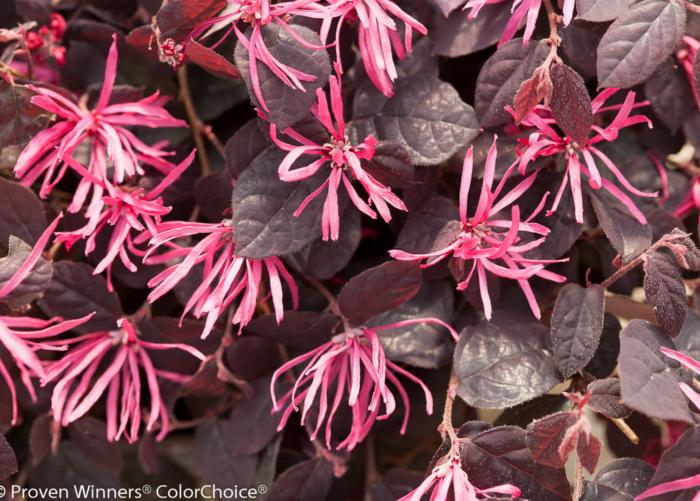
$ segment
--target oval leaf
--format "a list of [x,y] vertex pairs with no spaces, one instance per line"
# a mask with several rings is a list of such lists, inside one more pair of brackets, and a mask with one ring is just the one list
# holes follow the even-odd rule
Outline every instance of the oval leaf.
[[550,69],[550,74],[553,87],[551,97],[550,107],[557,124],[567,136],[580,145],[585,145],[593,124],[593,112],[590,98],[583,79],[575,70],[564,64],[555,64]]
[[585,367],[592,358],[598,346],[602,332],[604,315],[604,289],[599,285],[592,285],[588,289],[575,284],[568,284],[560,290],[556,301],[551,321],[551,334],[553,343],[554,361],[564,377],[568,378]]
[[685,7],[678,2],[671,0],[645,0],[636,4],[615,20],[602,38],[597,51],[597,65],[599,88],[610,87],[628,88],[647,80],[654,72],[673,52],[681,40],[685,30],[686,18]]

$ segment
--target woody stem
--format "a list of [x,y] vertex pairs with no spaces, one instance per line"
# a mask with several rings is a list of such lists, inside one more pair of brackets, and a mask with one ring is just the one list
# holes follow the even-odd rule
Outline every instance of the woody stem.
[[683,0],[686,8],[688,10],[695,13],[700,13],[700,6],[694,4],[690,1],[688,0]]
[[446,396],[442,421],[439,429],[443,436],[446,434],[450,439],[451,444],[455,444],[458,440],[458,437],[454,428],[452,421],[453,408],[456,395],[458,380],[454,368],[451,373]]
[[187,70],[187,66],[183,65],[177,71],[177,75],[181,98],[184,105],[185,109],[192,132],[193,139],[195,143],[203,175],[208,175],[211,171],[209,160],[207,156],[205,143],[202,133],[203,122],[199,119],[190,91]]
[[558,34],[558,24],[559,16],[554,9],[551,0],[544,0],[544,4],[548,18],[550,35],[549,38],[550,48],[550,52],[543,66],[548,66],[553,61],[558,59],[557,50],[561,40]]

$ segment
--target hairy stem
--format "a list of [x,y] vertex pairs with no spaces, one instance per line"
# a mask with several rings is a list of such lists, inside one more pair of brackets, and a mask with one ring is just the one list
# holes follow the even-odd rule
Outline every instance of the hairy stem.
[[700,13],[700,6],[696,5],[690,1],[688,0],[683,0],[684,3],[687,10],[688,10],[695,13]]
[[558,60],[557,50],[561,42],[561,39],[558,33],[558,28],[559,16],[554,9],[551,0],[544,0],[544,4],[547,14],[550,34],[549,35],[550,53],[542,66],[548,67],[554,61]]
[[575,475],[575,482],[573,496],[572,496],[574,501],[578,501],[581,497],[583,492],[583,483],[584,479],[583,470],[583,466],[580,459],[577,454],[576,458]]
[[454,445],[459,440],[453,425],[452,421],[453,407],[456,396],[456,392],[458,381],[454,368],[451,372],[447,390],[442,421],[439,427],[439,430],[444,438],[446,436],[450,438],[450,443]]
[[177,70],[177,75],[181,98],[183,102],[192,132],[193,139],[197,148],[198,157],[201,165],[202,174],[207,176],[211,171],[211,167],[207,156],[206,149],[202,132],[203,123],[199,118],[191,95],[187,71],[187,67],[184,65]]

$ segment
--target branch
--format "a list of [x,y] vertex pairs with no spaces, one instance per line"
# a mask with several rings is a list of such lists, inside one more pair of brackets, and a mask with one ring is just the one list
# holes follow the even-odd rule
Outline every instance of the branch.
[[558,24],[560,17],[556,12],[553,7],[551,0],[544,0],[544,3],[548,18],[549,28],[550,33],[549,36],[550,52],[543,66],[549,67],[552,62],[559,59],[557,53],[558,48],[561,42],[561,38],[558,34]]
[[203,176],[209,174],[211,170],[202,133],[203,122],[198,117],[190,91],[187,71],[187,67],[184,65],[177,70],[177,75],[180,92],[180,96],[183,102],[191,129],[193,137],[197,150]]
[[695,13],[700,13],[700,6],[694,4],[688,0],[683,0],[684,3],[687,10],[688,10]]
[[450,438],[450,442],[453,447],[459,440],[452,422],[453,409],[456,392],[458,381],[455,371],[452,369],[447,389],[444,409],[442,421],[438,429],[445,439],[445,435]]

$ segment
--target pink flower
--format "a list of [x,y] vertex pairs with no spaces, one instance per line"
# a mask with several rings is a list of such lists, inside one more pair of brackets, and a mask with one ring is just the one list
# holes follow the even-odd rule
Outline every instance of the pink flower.
[[[35,136],[22,151],[14,168],[15,176],[28,186],[43,177],[39,196],[45,198],[71,167],[82,178],[76,191],[85,194],[93,188],[106,183],[121,184],[129,177],[143,173],[140,162],[159,164],[167,153],[160,148],[147,145],[137,138],[127,127],[134,126],[157,127],[185,127],[187,123],[171,116],[162,106],[168,101],[157,93],[135,102],[109,104],[116,77],[117,61],[118,57],[116,35],[114,36],[107,60],[103,86],[95,107],[89,111],[85,98],[75,102],[55,90],[30,86],[37,94],[30,100],[33,104],[57,116],[59,121]],[[90,159],[86,169],[72,155],[81,144],[88,144],[90,148]]]
[[[526,45],[531,38],[534,32],[541,7],[542,0],[513,0],[511,11],[511,17],[503,32],[499,43],[499,47],[513,38],[518,30],[523,20],[526,19],[526,25],[523,37],[523,44]],[[507,0],[469,0],[464,7],[464,9],[470,9],[468,18],[473,19],[478,15],[480,10],[487,4],[493,4],[502,3]],[[563,23],[565,27],[572,21],[575,4],[575,0],[563,0]]]
[[[147,298],[152,303],[171,290],[198,265],[203,265],[203,278],[185,306],[183,316],[192,309],[197,318],[207,314],[202,338],[208,336],[221,313],[237,300],[237,305],[231,321],[243,328],[251,320],[255,312],[257,300],[262,287],[263,272],[267,272],[269,286],[277,321],[282,321],[284,312],[282,279],[290,289],[294,309],[298,303],[298,288],[280,258],[274,256],[261,259],[249,259],[235,255],[234,233],[231,220],[225,220],[217,224],[190,222],[165,222],[157,226],[145,259],[148,264],[165,263],[177,259],[177,263],[170,266],[151,280],[148,285],[153,289]],[[189,237],[200,234],[206,235],[200,242],[190,247],[182,247],[173,242],[177,239]],[[169,248],[159,256],[151,256],[161,245]]]
[[112,291],[111,268],[118,256],[127,269],[133,272],[137,271],[137,266],[130,260],[129,253],[143,258],[145,251],[138,249],[137,244],[144,242],[155,233],[157,225],[161,222],[161,218],[170,212],[171,208],[164,206],[160,196],[165,189],[178,179],[183,172],[191,165],[195,155],[196,149],[179,165],[172,165],[172,169],[154,188],[147,192],[144,188],[126,185],[114,186],[110,184],[101,185],[95,193],[105,193],[98,198],[94,198],[86,212],[87,222],[83,227],[73,231],[57,233],[56,241],[64,243],[69,248],[79,239],[87,239],[85,252],[87,256],[95,250],[97,235],[107,227],[112,228],[107,253],[94,269],[94,274],[102,273],[106,268],[108,286]]
[[59,13],[51,13],[49,24],[41,26],[35,31],[30,31],[34,23],[28,23],[11,30],[0,29],[0,43],[12,40],[19,40],[18,48],[13,52],[9,66],[23,76],[31,80],[55,84],[59,82],[59,74],[57,65],[64,65],[66,61],[65,57],[66,49],[62,44],[62,40],[67,24],[64,18]]
[[[532,132],[524,143],[524,147],[519,153],[519,172],[524,173],[528,165],[537,158],[566,154],[566,168],[563,181],[548,214],[555,212],[568,182],[573,196],[576,222],[583,223],[583,198],[581,182],[581,174],[588,178],[590,188],[596,190],[603,188],[620,201],[641,224],[646,224],[646,218],[629,197],[617,185],[601,176],[594,157],[598,158],[602,162],[625,189],[636,196],[647,197],[656,197],[657,193],[645,193],[632,186],[619,169],[596,145],[604,141],[611,142],[618,138],[619,130],[636,124],[645,123],[651,128],[652,122],[644,115],[630,115],[635,108],[645,106],[647,102],[635,103],[635,92],[628,92],[622,105],[604,106],[605,102],[620,89],[610,88],[602,91],[592,102],[593,114],[599,114],[610,111],[617,111],[617,115],[605,129],[593,124],[591,128],[592,133],[585,144],[578,144],[551,126],[556,123],[549,109],[539,105],[522,120],[523,125],[537,128],[538,132]],[[513,113],[512,109],[508,108],[509,112]],[[583,156],[584,164],[580,161]]]
[[679,206],[674,212],[677,217],[682,218],[686,216],[691,210],[700,208],[700,177],[695,176],[692,180],[690,189]]
[[685,71],[695,99],[698,107],[700,110],[700,98],[696,84],[694,67],[698,52],[700,49],[700,41],[690,36],[687,35],[682,38],[682,44],[676,51],[676,55],[681,65]]
[[[440,459],[428,477],[416,489],[405,496],[401,497],[398,501],[421,501],[428,492],[432,492],[430,501],[477,501],[484,498],[491,498],[491,494],[510,496],[514,499],[521,496],[521,489],[507,483],[486,489],[480,489],[471,484],[466,473],[462,468],[459,450],[459,441],[451,447],[449,454]],[[452,490],[452,496],[449,495]]]
[[[528,259],[523,254],[541,245],[550,229],[531,221],[542,210],[546,195],[528,218],[521,220],[520,208],[514,204],[534,183],[537,173],[531,174],[506,194],[502,195],[503,189],[516,164],[511,165],[495,190],[492,190],[497,152],[496,137],[487,155],[481,191],[476,210],[470,218],[467,213],[468,197],[473,173],[473,146],[466,153],[461,180],[459,211],[460,216],[459,229],[455,228],[453,237],[447,246],[425,254],[414,254],[398,250],[391,250],[390,255],[400,261],[424,261],[423,267],[429,267],[449,257],[471,262],[471,267],[463,280],[458,283],[457,290],[466,290],[476,270],[485,317],[491,319],[492,309],[487,280],[487,272],[503,278],[516,280],[523,292],[534,315],[540,319],[540,310],[528,279],[534,276],[556,282],[565,282],[565,277],[545,270],[543,265],[559,261]],[[523,243],[520,236],[521,232],[533,234],[540,237]],[[510,207],[511,219],[505,219],[497,214]],[[505,266],[496,262],[501,260]]]
[[[446,327],[455,338],[459,336],[449,325],[435,318],[419,318],[376,327],[362,327],[348,330],[333,337],[330,341],[307,353],[289,361],[275,371],[271,383],[271,391],[274,413],[284,409],[277,431],[282,431],[293,412],[297,411],[302,403],[302,425],[318,396],[318,412],[311,437],[315,439],[325,422],[325,443],[330,450],[333,420],[347,390],[347,404],[352,410],[352,422],[349,434],[335,448],[351,450],[367,436],[376,420],[386,419],[396,410],[396,399],[388,385],[389,381],[396,388],[406,409],[400,434],[405,432],[409,416],[410,404],[408,396],[397,375],[401,375],[420,386],[425,393],[427,414],[432,414],[433,403],[430,391],[419,379],[386,358],[376,332],[421,323],[430,323]],[[293,387],[278,400],[274,385],[281,375],[306,362],[306,364]],[[329,409],[329,392],[334,385],[336,389]],[[380,414],[382,403],[385,411]]]
[[[289,153],[281,163],[278,171],[281,181],[294,182],[303,180],[312,176],[325,166],[330,167],[330,173],[327,179],[305,199],[294,213],[295,218],[299,216],[311,201],[323,191],[327,191],[322,214],[322,228],[323,240],[338,240],[340,229],[338,190],[342,182],[353,203],[361,212],[376,220],[378,213],[385,222],[391,221],[390,206],[406,212],[406,206],[390,189],[382,184],[362,168],[361,160],[369,160],[373,159],[376,140],[370,135],[358,146],[351,145],[345,133],[342,94],[339,80],[334,75],[330,79],[330,110],[326,95],[321,89],[317,90],[317,101],[310,110],[330,135],[328,142],[321,144],[311,141],[291,128],[284,129],[284,134],[296,141],[300,145],[292,145],[281,140],[278,136],[276,126],[270,125],[270,135],[277,146]],[[314,161],[307,165],[292,169],[295,162],[302,156],[317,157]],[[360,197],[353,185],[353,181],[357,181],[363,188],[369,197],[367,203]]]
[[[320,5],[319,0],[292,0],[273,3],[268,0],[229,0],[226,8],[221,14],[200,24],[190,35],[189,39],[195,39],[201,36],[208,37],[214,32],[226,27],[227,31],[212,48],[220,44],[231,32],[235,32],[239,42],[248,50],[250,78],[255,96],[263,110],[269,112],[261,90],[258,69],[258,61],[268,67],[273,74],[288,86],[304,91],[303,82],[315,81],[315,76],[289,66],[275,57],[266,45],[261,28],[273,22],[279,25],[304,47],[323,50],[325,48],[310,44],[294,31],[287,23],[290,16],[297,16],[315,19],[321,19],[329,16],[327,7]],[[245,33],[246,27],[240,28],[239,23],[249,24],[252,30],[248,38]]]
[[[92,315],[75,320],[65,321],[59,317],[44,320],[21,316],[8,316],[2,315],[0,319],[0,342],[9,353],[20,373],[20,377],[32,400],[36,402],[36,394],[31,380],[32,376],[44,377],[45,373],[43,366],[35,352],[39,350],[61,350],[61,347],[42,342],[42,340],[71,330],[87,321]],[[0,299],[5,298],[15,290],[29,274],[41,257],[43,250],[60,220],[60,215],[47,228],[37,241],[28,257],[12,276],[0,289]],[[0,374],[9,388],[12,401],[12,425],[17,424],[18,414],[17,394],[13,379],[4,362],[0,358]]]
[[[412,52],[412,35],[414,29],[423,35],[429,33],[425,26],[402,10],[397,4],[390,0],[330,0],[330,7],[333,17],[339,16],[335,39],[338,64],[341,60],[339,38],[344,21],[358,20],[358,44],[367,75],[376,87],[387,96],[393,95],[393,83],[398,76],[393,57],[393,52],[402,60]],[[323,21],[321,29],[321,38],[325,44],[334,18],[326,17]],[[404,23],[404,35],[402,39],[395,19]]]
[[147,430],[151,431],[160,420],[160,431],[157,436],[158,441],[164,438],[169,429],[168,412],[162,399],[158,381],[160,378],[180,383],[188,380],[190,376],[157,369],[153,365],[147,350],[164,350],[175,349],[184,351],[203,361],[205,356],[193,347],[183,344],[155,343],[143,341],[127,318],[117,321],[118,330],[97,332],[75,337],[62,343],[75,345],[61,359],[48,365],[42,385],[56,381],[51,400],[51,405],[54,421],[62,426],[66,426],[84,416],[106,392],[107,437],[109,441],[119,440],[123,433],[130,444],[137,440],[141,423],[141,405],[142,371],[145,376],[147,389],[150,395],[150,408],[147,420]]

